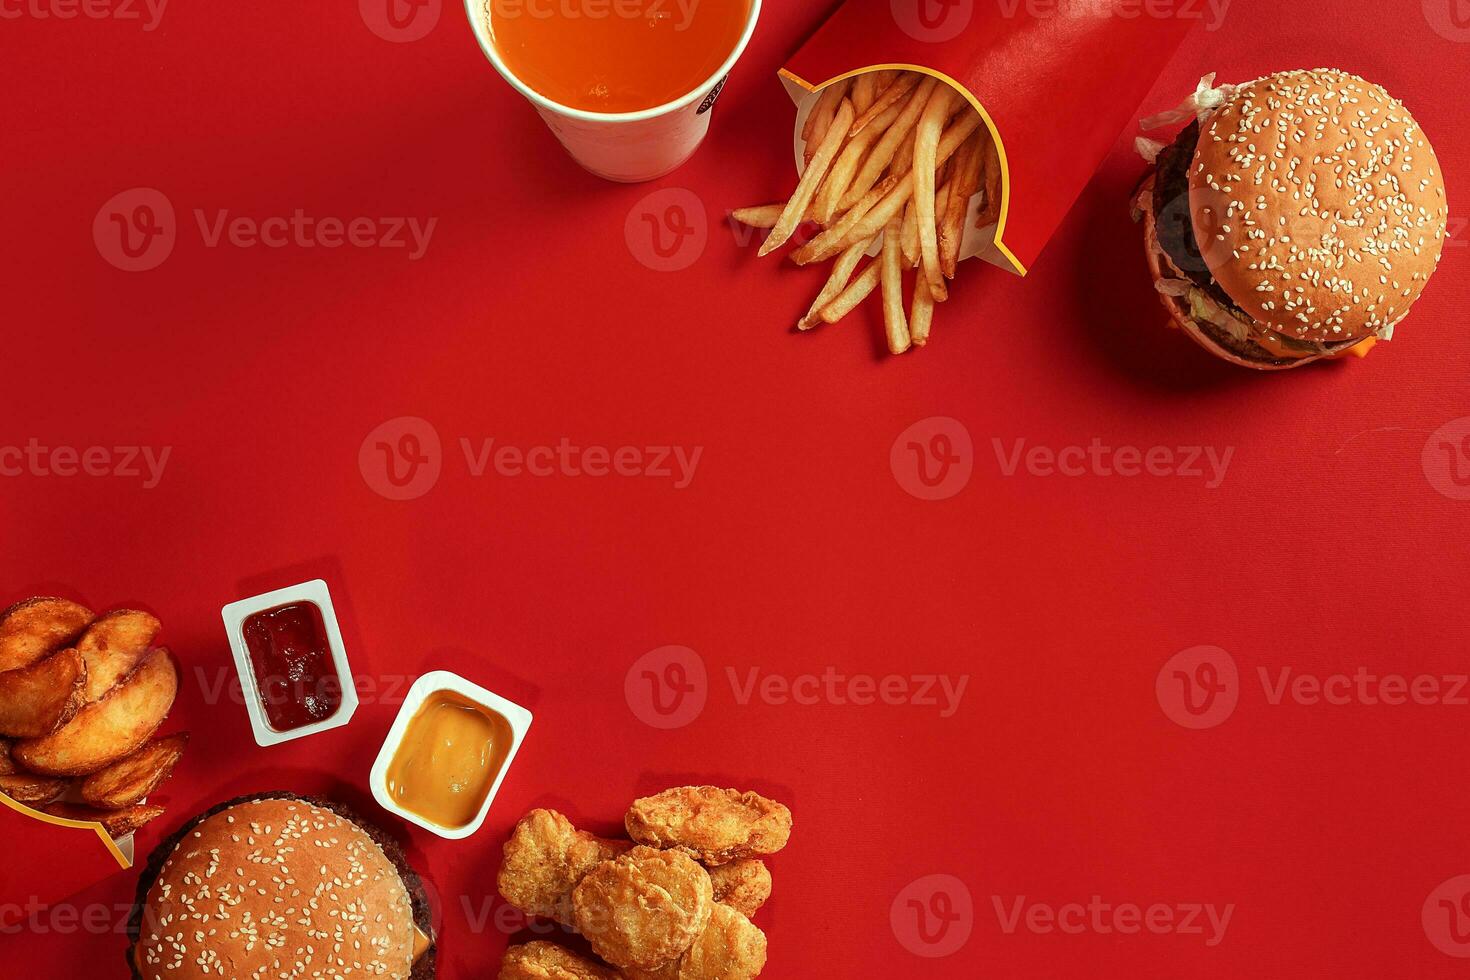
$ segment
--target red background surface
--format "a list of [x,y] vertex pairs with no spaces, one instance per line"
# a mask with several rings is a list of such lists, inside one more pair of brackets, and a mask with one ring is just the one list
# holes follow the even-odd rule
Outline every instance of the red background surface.
[[[1124,136],[1028,279],[967,266],[926,351],[885,358],[875,310],[809,337],[787,333],[822,276],[756,257],[722,222],[723,211],[790,188],[789,105],[774,72],[824,15],[823,4],[771,3],[695,160],[658,186],[689,189],[709,212],[708,243],[684,272],[640,265],[623,231],[653,187],[613,187],[582,174],[485,61],[453,3],[422,41],[390,44],[368,30],[354,5],[176,5],[149,33],[134,22],[21,18],[3,23],[6,373],[0,388],[0,444],[172,447],[163,481],[27,474],[2,480],[6,602],[44,591],[156,610],[187,683],[171,725],[193,729],[194,745],[166,792],[172,812],[139,836],[143,851],[192,812],[235,794],[281,788],[365,800],[366,774],[395,708],[373,698],[346,729],[268,750],[254,746],[242,707],[204,694],[230,667],[218,607],[242,596],[323,573],[332,584],[356,672],[375,682],[448,666],[533,709],[537,721],[483,832],[460,844],[409,832],[417,863],[443,895],[442,977],[491,976],[507,938],[466,918],[492,900],[500,841],[525,808],[551,804],[606,832],[635,795],[683,780],[747,785],[786,800],[798,818],[792,846],[772,860],[776,897],[757,919],[771,937],[768,976],[1038,977],[1459,976],[1465,967],[1427,940],[1419,910],[1440,882],[1470,871],[1460,759],[1466,706],[1269,703],[1255,672],[1461,674],[1470,667],[1464,609],[1468,503],[1436,491],[1420,460],[1431,431],[1468,414],[1464,220],[1437,279],[1395,342],[1362,361],[1261,377],[1213,361],[1162,326],[1126,207],[1139,167]],[[1456,208],[1470,170],[1462,73],[1470,48],[1433,29],[1417,4],[1235,1],[1220,30],[1192,34],[1147,105],[1172,105],[1207,70],[1240,80],[1277,68],[1332,64],[1378,79],[1409,104],[1437,145]],[[428,253],[415,263],[402,250],[204,247],[192,209],[235,214],[438,218]],[[689,487],[651,479],[468,475],[459,438],[520,445],[702,446]],[[1088,445],[1233,447],[1227,479],[1004,474],[992,444]],[[1234,904],[1226,936],[1005,932],[994,904],[1088,902]],[[969,680],[956,714],[921,705],[740,702],[725,671],[801,676],[833,667],[847,675],[945,674]],[[153,272],[124,273],[100,258],[91,223],[109,197],[135,186],[161,189],[179,213],[177,248]],[[1161,711],[1154,680],[1170,655],[1203,643],[1225,648],[1241,669],[1239,708],[1218,728],[1187,731]],[[400,415],[427,418],[444,440],[443,475],[426,496],[396,503],[373,492],[357,459],[368,432]],[[667,732],[642,723],[622,693],[634,660],[668,643],[695,649],[709,668],[708,705],[693,723]],[[890,471],[889,450],[901,430],[932,415],[957,418],[974,438],[973,478],[944,502],[914,499]],[[975,909],[969,942],[945,959],[912,956],[890,924],[890,906],[907,885],[933,873],[962,880]],[[12,972],[45,976],[121,975],[122,938],[55,925],[0,937]],[[5,843],[4,901],[22,901],[47,878],[48,855],[13,834]],[[126,903],[134,880],[119,873],[73,901]]]

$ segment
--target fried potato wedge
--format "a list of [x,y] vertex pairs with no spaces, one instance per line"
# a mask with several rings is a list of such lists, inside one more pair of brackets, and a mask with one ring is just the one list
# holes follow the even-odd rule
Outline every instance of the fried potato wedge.
[[0,791],[17,802],[31,806],[38,806],[52,802],[64,792],[68,785],[68,780],[22,774],[0,775]]
[[13,758],[22,767],[40,774],[74,776],[93,774],[142,747],[160,726],[171,708],[177,693],[179,674],[167,649],[159,648],[148,653],[139,666],[101,701],[87,705],[69,723],[50,735],[20,742],[13,749]]
[[162,628],[160,622],[149,613],[133,610],[116,610],[100,616],[88,627],[76,646],[87,662],[86,703],[100,700],[141,661]]
[[83,707],[86,672],[85,661],[77,650],[69,648],[58,652],[27,667],[0,673],[0,735],[21,738],[32,738],[48,735],[70,720]]
[[94,617],[91,611],[76,603],[61,598],[37,597],[14,605],[0,615],[0,672],[28,667],[53,651],[73,644]]
[[145,798],[169,776],[182,755],[189,738],[188,733],[180,733],[151,741],[136,752],[81,781],[78,795],[86,803],[99,808],[113,810],[132,806]]
[[120,840],[164,813],[165,809],[162,805],[141,804],[118,810],[102,810],[69,803],[58,803],[45,807],[44,812],[66,819],[101,823],[109,835],[115,840]]

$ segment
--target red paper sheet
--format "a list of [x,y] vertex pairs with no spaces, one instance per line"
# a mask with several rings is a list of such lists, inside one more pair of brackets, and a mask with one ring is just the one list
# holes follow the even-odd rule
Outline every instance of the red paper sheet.
[[[770,938],[769,978],[1460,978],[1466,961],[1442,952],[1470,865],[1461,816],[1470,804],[1458,758],[1468,710],[1448,689],[1469,667],[1463,581],[1470,506],[1467,238],[1461,210],[1470,164],[1464,33],[1443,6],[1346,0],[1234,0],[1219,31],[1200,22],[1141,105],[1171,107],[1209,70],[1235,81],[1278,68],[1333,64],[1379,80],[1408,103],[1435,142],[1448,177],[1455,239],[1415,315],[1366,360],[1262,378],[1214,361],[1163,325],[1127,202],[1141,168],[1125,132],[1025,279],[968,263],[924,351],[888,359],[876,307],[807,337],[788,333],[825,274],[766,259],[723,212],[790,192],[790,102],[776,76],[832,5],[773,1],[717,107],[709,142],[686,168],[653,186],[614,187],[584,175],[484,60],[453,3],[413,41],[346,5],[169,4],[160,22],[22,17],[0,24],[6,186],[0,447],[39,447],[0,487],[5,556],[0,601],[53,592],[154,609],[185,672],[172,725],[195,736],[163,798],[171,812],[138,836],[142,854],[194,812],[242,792],[333,793],[377,816],[364,780],[407,680],[448,667],[535,711],[536,721],[482,833],[460,844],[402,830],[441,901],[443,978],[491,977],[520,923],[493,896],[500,844],[527,807],[555,805],[590,829],[613,833],[631,797],[686,780],[749,786],[785,800],[797,815],[791,846],[771,860],[776,893],[757,919]],[[350,726],[313,739],[259,750],[227,683],[233,671],[218,612],[228,600],[320,575],[330,581],[364,703]],[[121,917],[135,880],[117,872],[23,932],[0,935],[8,969],[19,977],[123,976]],[[233,244],[227,223],[293,217],[438,219],[426,249],[381,247]],[[110,198],[140,186],[164,194],[176,216],[173,251],[150,271],[123,272],[98,250],[92,226]],[[1177,725],[1171,657],[1201,646],[1227,651],[1241,681],[1233,711],[1212,729]],[[1359,673],[1443,682],[1437,703],[1329,703],[1287,686]],[[1113,908],[1234,906],[1219,943],[1201,912],[1185,930],[1102,932],[1086,910],[1093,897]],[[702,450],[687,486],[671,453],[663,476],[572,476],[561,442],[616,451],[644,474],[660,446]],[[22,897],[50,884],[54,852],[4,824],[2,881]],[[493,451],[551,449],[556,476],[501,475]],[[55,476],[55,447],[102,448],[94,476]],[[1169,475],[1117,476],[1118,464],[1154,449],[1169,449]],[[648,684],[682,663],[685,700]],[[1231,460],[1214,487],[1205,447]],[[937,679],[967,684],[953,712]]]

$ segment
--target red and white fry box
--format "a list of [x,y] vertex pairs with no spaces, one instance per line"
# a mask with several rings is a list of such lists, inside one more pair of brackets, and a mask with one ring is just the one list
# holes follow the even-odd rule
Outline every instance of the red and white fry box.
[[[60,903],[112,875],[132,867],[134,860],[133,836],[114,842],[99,823],[64,819],[27,807],[0,793],[0,836],[30,854],[44,854],[44,874],[18,874],[13,861],[0,876],[0,935],[23,928],[26,918],[38,907]],[[21,867],[35,867],[33,862],[21,862]]]
[[1193,23],[1177,5],[1143,3],[1138,0],[846,0],[789,61],[780,74],[798,107],[797,140],[799,148],[801,124],[817,91],[834,81],[879,69],[909,69],[935,76],[961,90],[980,113],[996,145],[1001,166],[1002,197],[998,223],[976,233],[971,219],[962,251],[1024,275],[1112,147]]

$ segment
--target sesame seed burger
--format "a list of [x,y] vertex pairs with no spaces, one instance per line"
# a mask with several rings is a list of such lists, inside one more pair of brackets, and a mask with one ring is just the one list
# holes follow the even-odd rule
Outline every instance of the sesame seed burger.
[[1443,178],[1434,150],[1408,110],[1377,85],[1339,70],[1286,71],[1237,86],[1211,87],[1211,77],[1181,110],[1154,118],[1165,123],[1196,117],[1168,147],[1139,143],[1156,158],[1135,199],[1135,214],[1143,220],[1149,264],[1160,298],[1177,326],[1209,351],[1236,364],[1262,370],[1286,369],[1351,352],[1362,356],[1379,340],[1390,340],[1436,269],[1446,238],[1448,211]]
[[129,967],[138,980],[263,980],[288,977],[385,978],[428,980],[435,975],[435,956],[429,906],[421,880],[407,865],[397,844],[338,804],[282,793],[231,800],[197,817],[155,851],[141,877],[130,927]]

